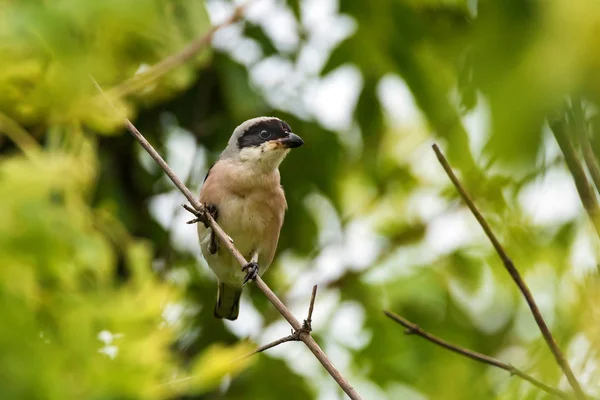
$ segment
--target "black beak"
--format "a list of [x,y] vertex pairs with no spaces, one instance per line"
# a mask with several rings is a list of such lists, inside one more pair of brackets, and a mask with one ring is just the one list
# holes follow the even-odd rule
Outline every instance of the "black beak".
[[295,134],[290,132],[287,136],[282,139],[281,138],[281,143],[287,148],[296,148],[301,146],[305,143],[304,142],[301,137]]

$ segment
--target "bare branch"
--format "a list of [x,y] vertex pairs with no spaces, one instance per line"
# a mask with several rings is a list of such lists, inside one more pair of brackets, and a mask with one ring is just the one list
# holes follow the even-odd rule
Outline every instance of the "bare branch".
[[317,285],[314,285],[312,291],[309,307],[307,319],[304,321],[303,328],[307,329],[309,332],[312,331],[312,317],[317,290]]
[[[164,160],[129,119],[124,117],[125,126],[162,169],[192,205],[194,209],[193,213],[198,218],[206,220],[221,243],[232,255],[242,267],[248,264],[244,257],[236,248],[230,238],[217,223],[204,207],[193,195]],[[281,301],[258,275],[254,280],[255,284],[288,322],[301,341],[306,345],[343,390],[353,400],[361,400],[361,397],[334,366],[311,335]],[[120,112],[107,96],[107,101],[112,105],[116,112]],[[94,81],[99,91],[103,91],[101,87]]]
[[538,388],[548,393],[564,399],[568,399],[567,394],[557,389],[551,387],[541,382],[535,378],[512,365],[491,357],[450,343],[422,329],[417,325],[394,313],[388,311],[384,311],[385,315],[406,328],[405,334],[409,335],[414,334],[423,338],[428,341],[453,352],[476,361],[502,369],[529,382]]
[[302,328],[294,331],[289,335],[262,346],[250,353],[244,356],[240,357],[240,359],[244,359],[251,356],[282,344],[291,341],[300,341],[300,333],[306,333],[310,334],[312,330],[311,321],[317,289],[317,285],[314,285],[312,291],[308,314],[308,318],[304,322]]
[[489,225],[471,199],[452,170],[450,165],[437,145],[433,144],[433,149],[440,163],[452,182],[488,237],[504,265],[504,266],[523,295],[540,330],[547,344],[554,356],[559,366],[563,371],[577,398],[581,400],[586,398],[577,379],[564,355],[556,342],[543,317],[527,285],[500,243],[492,231]]
[[188,61],[206,47],[210,42],[215,32],[240,20],[247,6],[252,0],[249,1],[237,7],[230,18],[218,25],[211,27],[208,32],[190,42],[187,46],[180,51],[162,60],[148,69],[144,72],[136,75],[124,82],[108,91],[112,96],[122,97],[139,90],[150,83],[163,76],[172,70]]
[[284,343],[291,341],[299,341],[298,334],[297,336],[294,332],[292,334],[269,343],[260,347],[254,351],[240,358],[241,359],[247,358],[277,346]]

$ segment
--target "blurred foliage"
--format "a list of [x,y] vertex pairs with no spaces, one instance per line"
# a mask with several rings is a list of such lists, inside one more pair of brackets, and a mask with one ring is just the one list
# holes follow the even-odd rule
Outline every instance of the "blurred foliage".
[[[162,0],[85,2],[70,0],[0,1],[0,327],[0,399],[342,399],[340,390],[301,344],[288,343],[258,356],[241,358],[257,345],[290,333],[289,329],[263,295],[251,287],[245,291],[240,319],[232,324],[213,319],[215,282],[200,256],[193,227],[184,225],[183,198],[122,126],[121,117],[127,114],[191,189],[197,192],[207,171],[239,122],[262,114],[283,117],[307,144],[289,155],[280,170],[289,205],[275,264],[264,278],[295,312],[305,312],[312,284],[320,286],[313,323],[315,337],[365,399],[539,399],[550,398],[524,381],[460,357],[410,335],[381,314],[390,309],[444,339],[514,364],[552,386],[569,390],[510,277],[432,155],[428,144],[437,141],[530,286],[546,319],[589,395],[600,396],[598,286],[597,271],[598,237],[588,216],[597,206],[597,194],[582,150],[591,149],[596,161],[599,150],[600,54],[600,5],[590,1],[490,0],[275,1],[255,0],[243,21],[219,31],[211,47],[158,79],[148,79],[143,71],[180,50],[234,10],[230,2]],[[340,113],[340,103],[351,109],[347,123],[334,124],[322,115]],[[351,69],[357,76],[333,89],[326,84]],[[550,200],[557,211],[547,211],[537,203]],[[355,102],[343,89],[357,86]],[[94,78],[106,92],[99,94]]]

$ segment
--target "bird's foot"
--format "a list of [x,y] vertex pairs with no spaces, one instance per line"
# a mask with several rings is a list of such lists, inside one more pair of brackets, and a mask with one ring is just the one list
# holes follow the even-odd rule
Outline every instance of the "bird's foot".
[[[186,222],[189,224],[194,224],[198,222],[202,222],[207,228],[209,227],[208,220],[205,214],[191,207],[186,204],[181,205],[188,211],[193,214],[196,218]],[[211,215],[214,220],[217,220],[218,216],[218,208],[213,204],[208,204],[204,203],[205,212]]]
[[249,262],[249,263],[245,265],[242,269],[243,271],[247,271],[246,275],[244,279],[243,284],[246,284],[248,281],[253,280],[258,276],[259,268],[259,266],[257,262]]

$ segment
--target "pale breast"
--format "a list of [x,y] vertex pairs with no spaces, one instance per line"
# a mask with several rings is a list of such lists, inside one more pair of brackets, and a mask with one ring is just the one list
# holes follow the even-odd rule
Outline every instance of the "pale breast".
[[277,192],[259,188],[242,196],[233,194],[223,198],[219,207],[220,211],[219,222],[222,227],[232,238],[236,246],[248,258],[254,250],[261,249],[266,253],[270,253],[272,247],[277,245],[272,240],[277,240],[283,221],[285,207],[282,203],[283,197]]
[[234,244],[248,260],[254,251],[259,251],[260,255],[259,262],[264,272],[273,259],[287,205],[283,191],[279,183],[279,171],[275,170],[269,173],[250,174],[246,168],[237,164],[224,163],[220,169],[216,166],[212,169],[203,186],[200,197],[201,202],[216,205],[219,211],[218,222],[223,229],[233,240]]

